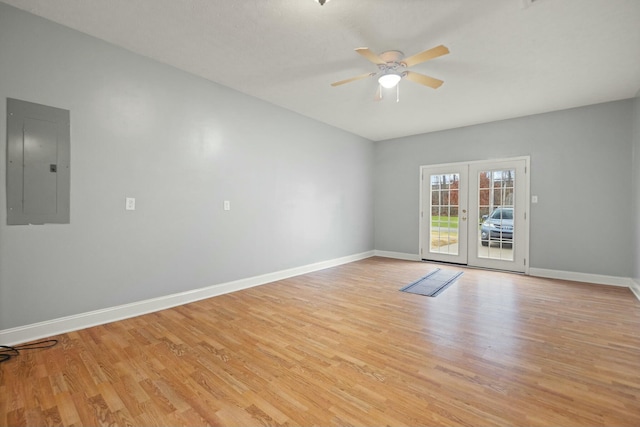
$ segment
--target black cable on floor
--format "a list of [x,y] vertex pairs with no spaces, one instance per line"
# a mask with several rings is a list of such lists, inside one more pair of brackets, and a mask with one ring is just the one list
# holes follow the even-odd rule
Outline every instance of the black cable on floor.
[[53,347],[58,344],[58,340],[54,339],[45,340],[31,343],[15,346],[8,346],[0,345],[0,363],[8,360],[19,355],[20,351],[29,350],[41,349],[45,349]]

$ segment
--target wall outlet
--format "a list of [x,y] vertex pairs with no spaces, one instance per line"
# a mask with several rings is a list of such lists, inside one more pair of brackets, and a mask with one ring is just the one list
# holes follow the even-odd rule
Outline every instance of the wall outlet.
[[230,206],[230,201],[224,201],[223,206],[223,207],[225,211],[229,211],[231,209]]
[[126,200],[125,209],[128,210],[135,210],[135,198],[133,198],[127,197]]

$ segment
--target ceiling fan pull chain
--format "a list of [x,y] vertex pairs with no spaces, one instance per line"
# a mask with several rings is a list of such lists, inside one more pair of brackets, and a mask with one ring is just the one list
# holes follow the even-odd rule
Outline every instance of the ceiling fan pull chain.
[[398,83],[396,86],[396,93],[397,91],[396,96],[397,94],[396,98],[396,102],[399,103],[399,89],[400,85]]

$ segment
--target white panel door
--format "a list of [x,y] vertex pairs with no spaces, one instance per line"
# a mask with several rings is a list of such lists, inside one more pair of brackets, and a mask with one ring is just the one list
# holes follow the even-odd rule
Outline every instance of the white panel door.
[[468,222],[467,208],[468,168],[467,164],[446,166],[423,167],[421,171],[422,184],[421,205],[421,243],[420,247],[421,258],[425,260],[440,261],[462,264],[467,264],[467,244]]

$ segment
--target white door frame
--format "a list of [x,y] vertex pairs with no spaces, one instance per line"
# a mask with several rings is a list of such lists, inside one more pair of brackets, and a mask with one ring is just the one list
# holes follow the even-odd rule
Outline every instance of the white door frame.
[[[419,175],[420,184],[419,201],[419,210],[418,214],[419,222],[419,244],[418,251],[420,259],[424,259],[424,254],[428,254],[429,248],[424,246],[423,242],[427,240],[423,236],[430,231],[424,224],[423,218],[424,212],[424,201],[423,174],[427,168],[459,168],[463,166],[479,165],[480,164],[492,165],[496,163],[514,161],[525,161],[524,211],[524,234],[523,238],[525,243],[519,245],[524,257],[524,274],[529,274],[530,228],[530,156],[520,156],[517,157],[481,160],[441,164],[425,165],[420,166]],[[467,221],[470,232],[471,230],[473,221]],[[476,191],[476,189],[469,189],[469,191]]]

